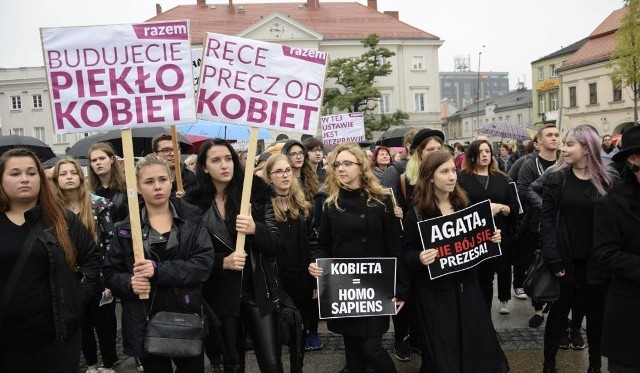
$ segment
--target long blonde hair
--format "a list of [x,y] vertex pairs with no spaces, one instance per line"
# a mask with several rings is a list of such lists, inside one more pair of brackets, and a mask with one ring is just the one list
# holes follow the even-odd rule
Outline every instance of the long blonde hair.
[[328,192],[328,196],[325,202],[325,206],[335,205],[338,210],[342,210],[338,204],[338,198],[340,189],[350,189],[340,181],[333,166],[333,164],[340,152],[347,151],[356,157],[361,174],[360,177],[360,185],[367,197],[367,204],[377,203],[384,205],[382,198],[385,196],[390,196],[391,192],[387,189],[382,187],[378,179],[374,174],[371,168],[369,160],[362,149],[356,144],[351,143],[339,144],[328,156],[327,159],[329,165],[325,185]]
[[79,218],[83,224],[89,231],[97,244],[99,241],[97,229],[91,203],[91,196],[85,184],[85,176],[79,163],[74,158],[66,157],[65,158],[57,162],[54,168],[52,176],[52,182],[54,193],[57,199],[62,202],[65,206],[69,205],[69,201],[67,196],[61,188],[58,181],[60,169],[61,165],[69,164],[73,165],[80,179],[80,184],[78,188],[79,208]]
[[[286,198],[289,209],[288,213],[282,209],[280,205],[276,202],[277,198],[283,198],[278,196],[272,197],[272,203],[277,222],[284,222],[288,220],[287,215],[293,219],[297,219],[301,216],[305,219],[309,217],[312,207],[311,203],[305,198],[305,194],[299,179],[292,174],[292,183],[288,194]],[[264,165],[264,171],[262,175],[263,179],[265,179],[267,183],[270,183],[270,176],[276,163],[279,161],[284,160],[291,168],[292,166],[290,160],[285,154],[275,154],[268,159]]]

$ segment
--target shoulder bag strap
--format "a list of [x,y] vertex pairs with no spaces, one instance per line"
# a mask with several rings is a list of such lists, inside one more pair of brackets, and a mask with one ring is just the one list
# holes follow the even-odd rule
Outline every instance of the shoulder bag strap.
[[405,201],[407,200],[407,189],[406,180],[406,176],[404,173],[400,175],[400,181],[401,191]]
[[31,251],[35,241],[42,228],[41,220],[38,220],[30,232],[25,242],[24,243],[18,258],[8,279],[0,301],[0,324],[5,316],[4,315],[13,292],[28,257]]

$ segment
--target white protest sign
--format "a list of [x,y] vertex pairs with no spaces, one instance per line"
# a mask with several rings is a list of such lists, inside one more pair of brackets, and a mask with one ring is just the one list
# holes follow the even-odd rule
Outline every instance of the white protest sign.
[[168,21],[164,22],[79,27],[41,28],[41,34],[54,123],[55,133],[85,132],[129,128],[135,126],[157,126],[196,122],[193,84],[192,63],[188,21]]
[[207,33],[204,44],[197,107],[198,118],[222,122],[302,133],[316,134],[321,105],[328,53],[310,49],[294,47],[212,33]]
[[323,145],[335,145],[343,143],[361,142],[366,140],[365,135],[364,117],[362,113],[359,112],[355,113],[349,113],[326,116],[321,117],[322,133]]

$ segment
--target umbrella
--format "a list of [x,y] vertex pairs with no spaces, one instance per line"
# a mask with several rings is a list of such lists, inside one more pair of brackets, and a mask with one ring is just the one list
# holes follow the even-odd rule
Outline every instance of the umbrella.
[[[170,132],[167,128],[161,127],[133,127],[132,132],[133,146],[134,156],[142,157],[147,155],[153,153],[152,144],[152,140],[154,136],[160,133],[170,134]],[[121,130],[112,130],[100,136],[100,141],[111,143],[116,154],[122,156],[122,137]],[[191,148],[192,144],[182,135],[178,132],[178,140],[181,152],[186,153]]]
[[506,138],[518,140],[531,140],[531,137],[525,128],[517,124],[505,121],[493,121],[486,124],[476,132],[482,133],[487,135],[498,136],[502,138]]
[[34,152],[39,159],[43,162],[52,158],[55,157],[55,154],[49,145],[38,139],[30,136],[14,135],[9,135],[7,136],[0,136],[0,155],[13,148],[27,148]]
[[73,144],[66,153],[66,155],[71,156],[77,159],[86,159],[88,155],[88,149],[95,143],[101,141],[102,134],[95,134],[80,139]]
[[192,146],[188,151],[189,154],[197,154],[201,146],[205,141],[210,139],[209,137],[198,135],[185,134],[184,136],[188,141],[192,143]]
[[85,156],[85,158],[78,158],[72,157],[68,155],[59,155],[44,162],[43,161],[43,166],[48,167],[52,167],[56,165],[58,161],[65,159],[66,157],[70,157],[75,159],[80,165],[81,166],[88,166],[89,164],[88,160]]
[[[199,120],[194,124],[185,124],[176,126],[177,130],[183,134],[196,135],[212,138],[219,138],[228,140],[245,141],[249,140],[250,126],[246,126],[222,123],[203,120]],[[260,128],[258,134],[258,139],[267,140],[273,138],[266,128]]]
[[412,127],[394,127],[385,131],[378,139],[375,144],[377,145],[391,147],[404,147],[404,138],[406,134]]

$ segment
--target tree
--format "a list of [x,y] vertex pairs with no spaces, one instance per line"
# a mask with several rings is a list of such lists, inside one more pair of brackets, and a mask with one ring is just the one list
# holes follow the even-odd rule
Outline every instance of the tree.
[[640,0],[625,0],[626,12],[622,17],[620,26],[616,34],[616,44],[615,49],[611,56],[611,60],[609,66],[613,69],[611,77],[614,84],[617,88],[628,87],[632,89],[634,101],[634,123],[638,126],[638,102],[640,87]]
[[388,59],[396,54],[384,47],[378,47],[379,39],[378,35],[372,34],[360,41],[367,50],[359,58],[341,58],[330,61],[327,72],[327,79],[335,79],[335,83],[342,88],[331,88],[325,89],[323,101],[323,114],[330,114],[335,109],[339,111],[360,112],[364,113],[366,138],[371,139],[373,131],[388,129],[390,125],[403,124],[409,115],[399,110],[391,116],[383,115],[378,119],[371,113],[377,108],[377,104],[381,95],[378,89],[373,86],[377,78],[390,75],[392,71],[391,64]]

